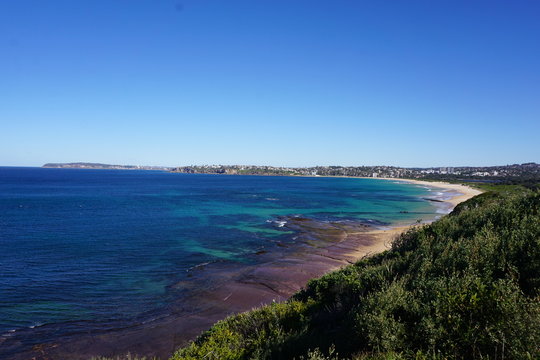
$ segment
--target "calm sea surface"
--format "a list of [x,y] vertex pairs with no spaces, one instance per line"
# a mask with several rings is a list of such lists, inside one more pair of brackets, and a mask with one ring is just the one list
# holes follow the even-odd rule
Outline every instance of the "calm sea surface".
[[252,254],[263,249],[269,252],[276,248],[276,241],[294,243],[294,234],[282,226],[285,217],[299,215],[323,221],[357,220],[381,226],[395,223],[435,218],[438,209],[423,197],[448,196],[419,186],[372,179],[194,175],[148,171],[92,170],[0,167],[0,339],[15,336],[19,330],[53,325],[54,331],[46,336],[82,328],[105,330],[117,328],[141,321],[166,308],[168,303],[185,295],[181,289],[169,287],[180,280],[185,280],[187,271],[199,264],[219,261],[253,263]]

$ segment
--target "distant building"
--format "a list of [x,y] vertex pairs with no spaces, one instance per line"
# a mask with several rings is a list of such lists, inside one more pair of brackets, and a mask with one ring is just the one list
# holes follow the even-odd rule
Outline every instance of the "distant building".
[[375,171],[372,175],[373,179],[374,178],[378,177],[378,173],[375,173]]

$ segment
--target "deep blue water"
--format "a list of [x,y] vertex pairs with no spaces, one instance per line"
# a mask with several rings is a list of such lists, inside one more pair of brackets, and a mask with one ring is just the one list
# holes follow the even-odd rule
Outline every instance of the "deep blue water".
[[0,336],[12,336],[14,331],[50,324],[86,324],[90,327],[106,329],[143,319],[184,294],[181,290],[167,287],[186,277],[186,271],[197,264],[220,260],[240,263],[254,261],[249,255],[261,249],[272,251],[276,241],[293,241],[293,234],[280,226],[281,216],[300,215],[321,220],[352,219],[384,224],[434,218],[437,208],[421,197],[435,194],[426,188],[389,181],[367,179],[194,175],[149,171],[89,170],[0,167]]

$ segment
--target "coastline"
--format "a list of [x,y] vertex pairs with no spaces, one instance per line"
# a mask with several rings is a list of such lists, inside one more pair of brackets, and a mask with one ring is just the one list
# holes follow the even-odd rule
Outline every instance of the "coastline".
[[411,179],[395,178],[379,178],[385,180],[392,180],[430,187],[438,188],[446,190],[455,191],[461,194],[453,197],[444,201],[452,205],[452,208],[458,205],[458,204],[467,200],[482,193],[482,191],[463,184],[454,184],[445,182],[433,181],[428,181]]
[[[303,287],[310,280],[374,254],[387,250],[395,238],[415,224],[398,224],[385,228],[376,228],[355,222],[345,223],[321,223],[307,219],[290,220],[287,226],[299,234],[298,246],[282,249],[277,253],[256,255],[259,260],[256,265],[245,265],[240,268],[223,264],[215,264],[195,270],[188,283],[180,282],[173,286],[180,288],[188,286],[197,287],[192,296],[185,301],[173,305],[170,315],[129,328],[113,332],[84,335],[75,339],[61,341],[57,344],[43,344],[29,353],[21,354],[14,359],[38,358],[63,359],[87,359],[94,356],[121,356],[127,353],[159,357],[165,360],[178,347],[186,344],[218,321],[230,315],[249,310],[276,301],[284,301]],[[477,195],[480,191],[461,185],[428,182],[393,178],[380,180],[392,180],[441,189],[451,194],[450,198],[441,200],[450,210],[460,202]],[[204,280],[206,270],[211,272],[215,279],[215,286],[198,288]]]
[[[454,195],[447,199],[442,200],[447,206],[447,213],[451,212],[458,204],[482,193],[482,191],[462,184],[454,184],[443,182],[435,182],[398,178],[379,178],[379,179],[388,181],[388,180],[401,182],[435,188],[460,194]],[[403,225],[392,226],[388,229],[375,229],[365,233],[376,240],[368,246],[354,250],[351,254],[358,259],[387,250],[391,247],[391,242],[398,236],[410,229],[415,224]],[[426,223],[430,223],[436,220],[436,219],[431,219]]]

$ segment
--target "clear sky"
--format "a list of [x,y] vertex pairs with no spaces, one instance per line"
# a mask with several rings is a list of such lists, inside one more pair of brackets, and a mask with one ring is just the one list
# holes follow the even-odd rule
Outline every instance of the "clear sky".
[[499,165],[534,161],[540,163],[540,1],[377,0],[277,1],[253,0],[63,0],[0,0],[0,165],[39,166],[46,162],[72,162],[77,161],[149,165],[240,164],[299,166],[324,165],[375,165],[420,166]]

